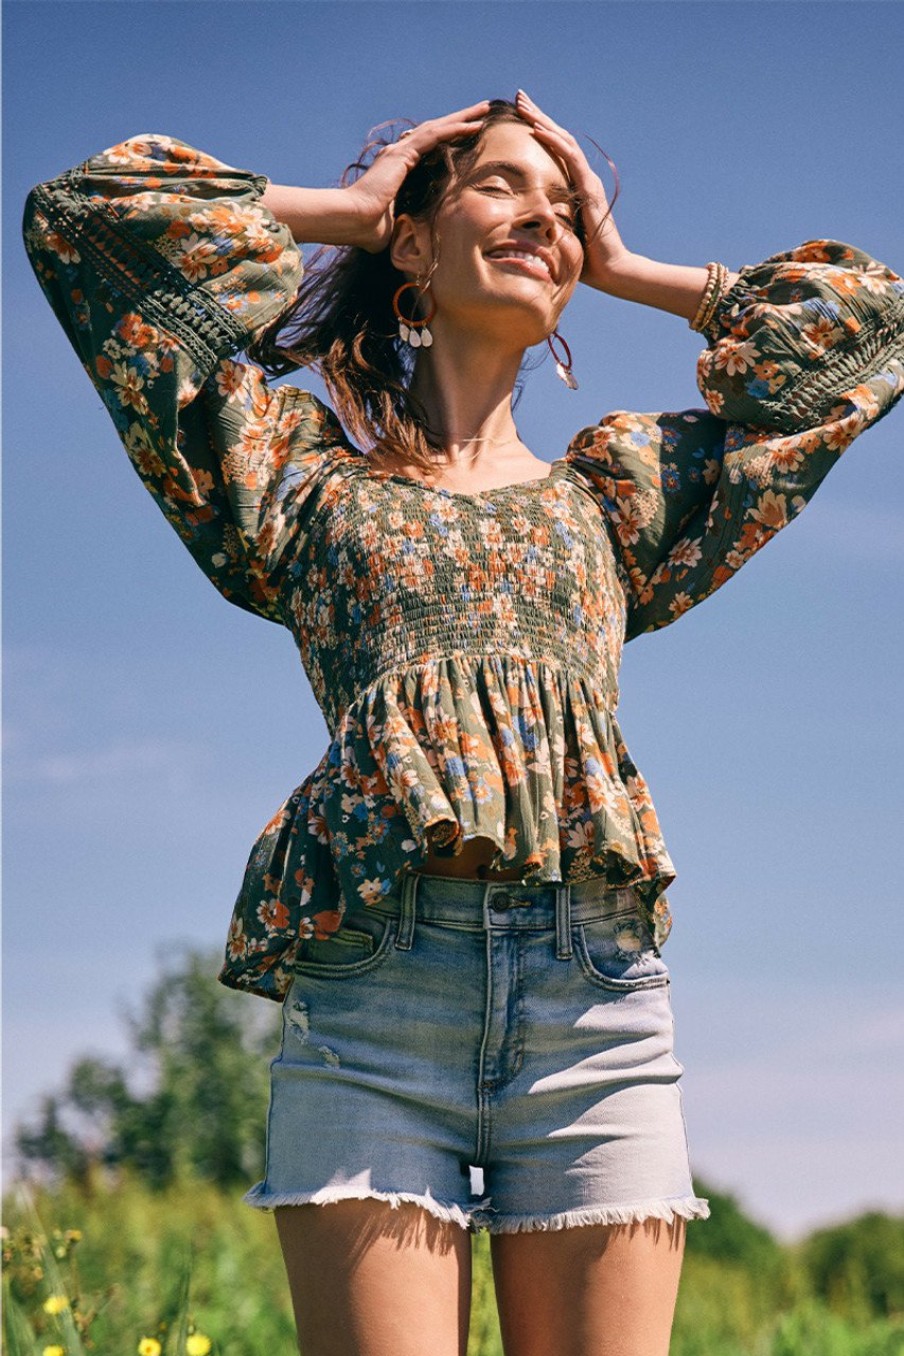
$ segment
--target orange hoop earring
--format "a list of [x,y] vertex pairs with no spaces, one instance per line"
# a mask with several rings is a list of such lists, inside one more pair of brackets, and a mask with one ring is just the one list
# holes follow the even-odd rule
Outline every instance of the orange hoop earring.
[[398,323],[399,338],[413,349],[432,346],[433,336],[428,326],[436,311],[435,299],[430,295],[429,299],[431,309],[425,319],[408,318],[403,315],[399,306],[399,297],[410,288],[415,288],[423,299],[427,294],[427,287],[421,288],[418,282],[408,282],[401,285],[396,291],[393,297],[393,310]]
[[[547,336],[547,343],[556,364],[555,368],[557,376],[572,390],[578,389],[578,383],[572,372],[572,357],[569,345],[556,329],[551,336]],[[554,345],[554,339],[563,347],[565,357],[561,358],[556,352]]]

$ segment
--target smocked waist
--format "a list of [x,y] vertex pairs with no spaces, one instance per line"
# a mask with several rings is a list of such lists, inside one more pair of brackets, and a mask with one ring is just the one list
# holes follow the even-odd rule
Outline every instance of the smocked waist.
[[331,736],[373,702],[377,694],[390,701],[403,695],[416,706],[436,701],[440,691],[456,711],[473,703],[473,693],[489,680],[492,686],[502,682],[507,704],[510,696],[505,681],[517,672],[519,685],[530,681],[531,670],[536,676],[532,700],[539,691],[557,692],[563,684],[579,684],[595,707],[615,712],[619,699],[618,671],[610,664],[592,665],[582,662],[582,655],[553,648],[544,650],[522,647],[503,649],[484,648],[472,642],[406,656],[403,661],[384,666],[385,655],[370,674],[360,663],[353,674],[345,670],[343,682],[335,675],[332,687],[317,693]]

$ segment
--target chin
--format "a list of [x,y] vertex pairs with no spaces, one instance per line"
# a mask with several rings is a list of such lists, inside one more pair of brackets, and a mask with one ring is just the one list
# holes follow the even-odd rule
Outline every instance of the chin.
[[516,342],[523,347],[529,347],[541,343],[556,327],[558,316],[548,305],[530,304],[523,299],[514,300],[511,296],[495,298],[491,303],[480,307],[478,325],[482,335],[495,335],[508,343]]

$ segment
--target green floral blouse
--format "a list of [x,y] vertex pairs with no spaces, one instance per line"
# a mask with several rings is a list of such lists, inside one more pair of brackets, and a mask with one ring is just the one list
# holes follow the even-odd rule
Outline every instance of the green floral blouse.
[[231,923],[221,981],[276,1000],[284,997],[302,941],[338,931],[346,908],[378,902],[431,848],[450,856],[478,834],[497,844],[491,870],[519,868],[528,881],[578,881],[599,875],[637,890],[660,946],[671,926],[665,891],[675,876],[646,783],[632,760],[616,719],[620,659],[624,640],[669,624],[721,586],[803,508],[852,439],[888,412],[904,391],[904,282],[890,269],[851,245],[817,238],[743,269],[709,325],[696,373],[705,407],[676,413],[614,412],[577,434],[546,478],[468,494],[378,470],[345,436],[333,413],[310,393],[286,384],[270,388],[259,366],[238,360],[252,338],[292,302],[302,274],[301,254],[288,229],[259,204],[268,178],[236,169],[178,140],[150,133],[117,144],[29,192],[24,213],[24,242],[39,283],[103,401],[137,472],[202,569],[229,601],[290,628],[331,737],[323,758],[267,823],[253,849]]

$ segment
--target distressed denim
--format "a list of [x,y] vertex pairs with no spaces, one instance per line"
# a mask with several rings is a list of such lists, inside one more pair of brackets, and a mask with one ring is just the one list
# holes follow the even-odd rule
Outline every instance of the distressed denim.
[[[673,1037],[669,974],[633,890],[590,881],[569,885],[474,881],[407,872],[396,895],[346,913],[340,932],[305,940],[284,1005],[281,1049],[271,1067],[266,1176],[244,1199],[259,1208],[367,1197],[419,1203],[432,1214],[475,1231],[501,1232],[640,1220],[708,1217],[707,1203],[694,1195]],[[483,1193],[471,1194],[472,1169],[482,1169]]]

